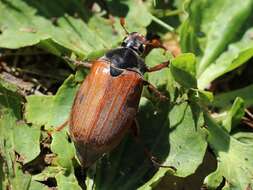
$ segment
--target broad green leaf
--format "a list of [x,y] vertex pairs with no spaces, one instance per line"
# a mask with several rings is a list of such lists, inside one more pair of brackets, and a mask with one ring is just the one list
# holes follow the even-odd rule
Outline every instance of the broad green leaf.
[[[175,81],[172,76],[169,68],[164,68],[159,71],[154,72],[146,74],[145,77],[151,84],[156,86],[159,91],[170,98],[171,101],[173,101],[177,98],[176,89],[179,85],[175,84]],[[162,49],[153,49],[148,55],[145,59],[145,62],[148,67],[152,67],[157,65],[166,61],[170,62],[173,57],[169,52],[164,52],[164,50]],[[144,89],[143,97],[147,97],[152,99],[152,94],[150,97],[150,94]],[[153,101],[159,101],[157,99]]]
[[[161,132],[159,138],[166,136],[169,142],[169,151],[167,155],[163,164],[168,166],[172,166],[177,169],[175,173],[170,169],[166,168],[160,168],[149,182],[142,186],[140,189],[149,189],[153,186],[168,172],[180,177],[185,177],[189,175],[194,173],[199,165],[201,164],[206,150],[207,144],[205,139],[207,135],[206,131],[200,127],[203,126],[203,117],[202,113],[199,108],[193,105],[191,106],[186,103],[183,103],[179,105],[175,105],[170,111],[168,115],[168,122],[170,125],[169,129],[170,133],[169,134],[165,133],[166,128]],[[164,135],[161,134],[164,133]],[[165,148],[160,149],[166,149]]]
[[[0,7],[1,17],[0,22],[2,33],[0,36],[0,46],[7,48],[17,48],[39,44],[48,50],[54,50],[51,52],[60,55],[63,53],[72,51],[79,55],[84,56],[97,49],[102,49],[110,46],[105,43],[102,38],[96,36],[95,32],[91,29],[79,18],[68,15],[74,12],[69,10],[69,7],[75,7],[80,17],[87,17],[89,13],[85,13],[78,8],[82,6],[79,0],[72,4],[70,0],[64,2],[57,1],[40,4],[30,1],[13,0],[15,1],[4,1],[0,3]],[[55,26],[49,18],[56,18],[56,22]],[[64,5],[59,7],[57,4]],[[16,6],[16,9],[11,8]]]
[[253,144],[253,133],[245,132],[239,132],[237,133],[236,133],[232,136],[235,138],[239,141],[244,142],[242,143]]
[[26,163],[32,160],[38,156],[40,152],[40,129],[33,126],[30,127],[25,124],[21,125],[17,125],[13,133],[14,133],[14,138],[15,150],[21,157],[24,163]]
[[188,17],[182,25],[180,32],[180,42],[183,52],[194,52],[198,57],[197,71],[198,87],[204,89],[213,80],[221,75],[234,69],[247,61],[252,55],[252,45],[249,38],[249,32],[247,32],[242,40],[235,43],[235,41],[240,39],[245,30],[250,26],[252,14],[253,2],[252,0],[245,0],[238,7],[238,2],[235,0],[214,0],[216,1],[209,0],[205,1],[195,0],[189,3],[186,9],[188,13]]
[[[29,128],[26,125],[19,125],[17,124],[21,117],[21,106],[22,100],[20,96],[15,92],[16,90],[11,86],[4,84],[4,86],[1,80],[0,83],[0,136],[1,170],[1,174],[4,174],[1,177],[1,189],[8,189],[10,186],[13,189],[32,189],[45,190],[46,186],[38,182],[32,180],[30,174],[24,174],[21,166],[16,160],[15,152],[19,153],[21,157],[23,156],[25,163],[33,159],[38,155],[40,151],[39,146],[39,139],[40,133],[39,129]],[[20,134],[19,139],[17,138],[16,134]],[[29,152],[29,146],[30,148],[30,155]],[[23,128],[27,127],[26,129]]]
[[186,53],[178,55],[175,59],[172,60],[172,64],[173,66],[181,69],[182,70],[183,70],[193,76],[197,75],[196,74],[196,58],[194,54],[190,53]]
[[212,92],[208,91],[201,90],[197,89],[190,89],[190,90],[187,95],[189,96],[187,96],[189,100],[190,101],[197,102],[201,104],[205,104],[204,105],[208,104],[213,101],[213,96]]
[[198,39],[196,34],[199,32],[200,22],[200,14],[203,12],[200,10],[204,8],[201,5],[204,3],[200,1],[189,1],[190,4],[186,5],[187,12],[188,12],[187,16],[188,18],[181,24],[180,29],[180,45],[182,52],[186,53],[187,52],[191,52],[196,54],[197,55],[199,54],[200,49]]
[[236,98],[231,108],[228,112],[226,116],[225,120],[223,120],[223,125],[228,132],[230,132],[235,126],[239,124],[240,121],[244,114],[244,108],[245,110],[244,102],[242,98]]
[[206,177],[204,181],[204,184],[208,186],[208,189],[212,190],[216,190],[218,186],[222,183],[223,178],[222,171],[219,167],[221,166],[219,165],[218,164],[216,171],[213,172]]
[[53,178],[58,174],[61,172],[67,171],[66,170],[66,169],[60,166],[49,166],[47,167],[40,173],[32,176],[32,179],[38,181],[45,181],[49,178]]
[[41,181],[45,181],[50,178],[56,178],[57,184],[57,188],[62,189],[74,189],[81,190],[81,188],[78,184],[77,180],[73,173],[73,171],[69,172],[66,172],[66,169],[59,166],[50,166],[48,167],[47,167],[42,171],[43,172],[33,176],[32,179],[35,180]]
[[74,80],[74,76],[71,75],[68,79],[66,79],[62,86],[58,89],[58,91],[55,96],[42,96],[34,95],[28,96],[26,97],[27,101],[26,107],[25,116],[28,122],[31,123],[35,124],[39,126],[45,125],[47,128],[52,126],[56,127],[61,125],[62,124],[68,119],[68,115],[69,115],[77,88],[77,84]]
[[252,38],[253,28],[250,28],[245,34],[241,40],[235,43],[229,45],[228,50],[224,52],[217,58],[215,62],[208,67],[206,69],[198,78],[198,87],[201,89],[205,88],[210,82],[228,72],[235,69],[236,68],[245,63],[252,57],[253,57],[253,40]]
[[83,189],[79,186],[77,181],[73,173],[72,173],[68,175],[64,175],[63,173],[60,173],[55,176],[57,181],[57,188],[61,190],[81,190]]
[[[116,23],[114,29],[111,25],[109,20],[105,19],[98,15],[94,15],[90,19],[91,12],[84,7],[81,1],[77,0],[73,1],[68,0],[63,2],[58,0],[52,2],[42,3],[35,2],[31,0],[8,0],[0,2],[0,24],[1,28],[0,41],[0,47],[16,49],[22,47],[34,45],[38,45],[51,52],[59,56],[65,54],[69,54],[73,52],[77,55],[83,58],[90,58],[97,54],[98,56],[102,50],[111,48],[121,41],[124,35],[124,32],[120,26],[118,18],[114,19]],[[146,8],[142,2],[137,0],[132,1],[124,1],[127,10],[127,14],[126,18],[129,30],[141,32],[145,34],[146,29],[145,28],[151,21],[151,16],[148,11],[142,11],[140,15],[139,9],[146,10]],[[87,23],[84,22],[86,19]]]
[[[126,1],[126,5],[128,5],[131,10],[127,15],[126,19],[128,28],[131,29],[131,32],[136,31],[141,33],[145,33],[147,31],[142,28],[144,28],[150,24],[152,20],[152,16],[151,15],[148,11],[147,7],[144,5],[142,1],[130,0],[132,1]],[[135,20],[135,22],[130,22],[133,20]],[[123,0],[122,2],[124,2]]]
[[9,184],[13,179],[15,176],[15,170],[14,166],[15,160],[15,153],[14,149],[15,145],[14,144],[13,129],[15,125],[16,119],[15,121],[15,117],[10,109],[6,108],[1,108],[0,111],[1,111],[0,126],[0,135],[1,133],[0,140],[0,141],[1,163],[3,176],[0,177],[3,178],[2,187],[4,189],[6,189]]
[[197,91],[200,99],[204,102],[208,102],[208,103],[213,101],[214,97],[212,93],[212,92],[201,90],[198,89]]
[[30,185],[29,190],[48,190],[48,187],[45,185],[39,182],[35,181],[31,181]]
[[16,163],[15,166],[15,176],[11,182],[11,185],[12,189],[17,190],[47,190],[48,188],[48,187],[39,182],[35,181],[32,180],[32,176],[29,174],[24,174],[22,171],[22,169],[19,163]]
[[[164,68],[159,71],[154,72],[146,75],[148,81],[152,84],[156,86],[161,89],[167,90],[170,94],[171,95],[173,95],[174,91],[172,86],[171,88],[172,82],[173,84],[172,80],[173,80],[169,73],[169,68]],[[152,67],[160,64],[164,62],[169,61],[172,59],[172,55],[171,54],[167,52],[164,55],[164,50],[162,49],[153,49],[145,59],[145,62],[148,67]]]
[[75,151],[73,143],[69,142],[68,138],[69,138],[67,133],[64,131],[60,131],[62,132],[54,132],[52,136],[53,141],[52,139],[51,148],[52,152],[56,154],[56,162],[63,167],[69,170],[71,170],[72,166],[72,159],[74,159],[75,155]]
[[[14,165],[16,158],[15,153],[15,149],[14,136],[13,132],[16,125],[16,122],[21,119],[21,97],[16,93],[16,89],[12,86],[11,87],[7,85],[2,85],[2,81],[0,81],[0,135],[0,148],[2,172],[5,175],[1,177],[5,180],[1,183],[3,189],[6,189],[10,184],[15,177],[15,163]],[[9,88],[4,88],[7,87]]]
[[[217,58],[222,51],[224,51],[228,43],[230,43],[236,36],[242,28],[244,23],[252,12],[253,2],[252,0],[245,0],[240,3],[240,6],[238,6],[238,1],[234,0],[226,0],[222,2],[220,1],[206,1],[205,4],[206,7],[212,7],[210,9],[204,10],[204,16],[208,16],[204,21],[203,32],[205,32],[207,39],[203,56],[198,66],[198,72],[197,70],[198,75],[202,74],[207,67]],[[212,16],[212,12],[212,10],[216,9],[220,11],[213,11],[217,14]]]
[[[225,177],[227,186],[232,190],[235,189],[245,189],[249,186],[253,185],[252,173],[253,169],[253,160],[251,159],[253,156],[253,144],[249,144],[241,142],[234,138],[229,135],[222,127],[218,125],[206,114],[205,120],[208,127],[209,134],[208,141],[210,146],[213,150],[217,158],[218,163],[217,170],[206,178],[207,187],[211,186],[210,189],[214,189],[213,186],[217,186],[221,176]],[[214,184],[213,180],[217,181]]]
[[14,86],[5,82],[1,80],[0,81],[0,106],[1,110],[0,111],[2,111],[6,109],[8,109],[7,113],[9,111],[13,118],[14,119],[16,118],[17,120],[21,119],[21,103],[22,99],[20,95],[17,92],[17,88]]
[[222,93],[215,96],[214,101],[213,101],[211,106],[212,106],[225,109],[228,107],[230,107],[234,101],[236,97],[239,97],[243,99],[245,104],[245,107],[248,107],[253,105],[253,92],[252,94],[253,89],[253,85],[249,85],[249,86],[237,90],[226,92],[227,93]]
[[187,88],[196,88],[197,86],[197,82],[195,76],[196,59],[194,55],[194,54],[189,53],[185,53],[178,56],[174,59],[173,59],[171,64],[170,67],[171,72],[176,81],[184,87]]

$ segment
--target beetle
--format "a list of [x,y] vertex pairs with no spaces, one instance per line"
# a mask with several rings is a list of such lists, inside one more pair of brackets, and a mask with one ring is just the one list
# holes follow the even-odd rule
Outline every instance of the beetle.
[[150,46],[159,47],[163,47],[159,44],[148,41],[143,35],[136,32],[128,33],[124,26],[124,21],[121,20],[121,24],[127,35],[124,39],[120,47],[110,50],[102,57],[98,59],[91,64],[86,66],[92,69],[80,86],[73,103],[69,120],[69,126],[70,136],[76,148],[78,158],[83,167],[89,167],[104,154],[109,152],[119,144],[129,129],[133,129],[132,126],[136,125],[136,116],[142,91],[144,85],[157,96],[162,99],[168,98],[163,95],[152,85],[144,79],[143,73],[157,71],[168,66],[169,62],[165,62],[151,68],[146,66],[142,57],[147,53],[148,48],[150,51]]

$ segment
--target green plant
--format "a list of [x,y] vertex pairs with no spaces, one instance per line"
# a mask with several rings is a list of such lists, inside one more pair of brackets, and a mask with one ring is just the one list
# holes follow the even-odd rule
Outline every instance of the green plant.
[[[0,4],[0,42],[1,52],[4,59],[0,60],[2,70],[0,82],[0,189],[46,189],[50,186],[56,186],[60,189],[80,189],[86,185],[88,189],[153,189],[166,175],[184,178],[194,174],[202,162],[206,152],[211,152],[216,158],[217,168],[205,175],[203,182],[208,189],[216,189],[219,185],[224,189],[253,189],[253,151],[252,130],[244,127],[241,121],[246,119],[244,109],[253,106],[252,85],[249,81],[246,86],[240,86],[236,91],[229,82],[227,91],[212,90],[209,84],[222,84],[221,77],[234,76],[243,77],[242,72],[253,56],[253,0],[246,0],[239,2],[235,0],[191,0],[174,0],[173,5],[162,1],[116,1],[112,0],[101,2],[70,0],[58,0],[43,2],[28,0],[2,0]],[[142,152],[142,148],[137,146],[130,136],[126,137],[120,146],[97,162],[96,168],[91,168],[83,175],[75,156],[74,146],[68,139],[67,128],[59,132],[53,132],[50,138],[47,133],[67,120],[76,91],[87,72],[80,70],[75,73],[71,64],[66,64],[62,58],[66,56],[81,60],[92,60],[102,55],[106,51],[117,46],[124,37],[124,33],[119,24],[120,16],[126,16],[127,28],[131,31],[137,31],[144,34],[148,31],[157,32],[166,42],[166,32],[180,37],[180,46],[183,53],[174,58],[169,52],[164,53],[162,49],[153,50],[146,58],[147,65],[152,66],[167,60],[171,61],[169,68],[144,76],[153,84],[166,93],[171,98],[169,103],[158,103],[145,89],[140,103],[138,119],[141,127],[141,137],[148,148],[166,165],[175,166],[176,171],[166,168],[154,168]],[[33,67],[20,68],[14,64],[18,61],[26,63],[30,54],[38,56],[38,64],[45,64],[51,82],[56,86],[60,86],[54,95],[47,89],[44,95],[29,95],[23,91],[27,86],[17,79],[13,80],[6,73],[35,71]],[[115,18],[114,32],[108,18],[108,9]],[[39,77],[43,78],[43,72],[39,72]],[[217,109],[215,115],[210,112]],[[172,27],[165,23],[172,23]]]

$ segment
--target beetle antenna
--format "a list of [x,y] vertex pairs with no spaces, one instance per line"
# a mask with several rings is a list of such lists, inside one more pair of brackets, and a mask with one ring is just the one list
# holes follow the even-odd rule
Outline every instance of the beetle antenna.
[[120,23],[126,34],[129,35],[129,33],[126,28],[125,25],[126,25],[125,18],[121,17],[120,19]]

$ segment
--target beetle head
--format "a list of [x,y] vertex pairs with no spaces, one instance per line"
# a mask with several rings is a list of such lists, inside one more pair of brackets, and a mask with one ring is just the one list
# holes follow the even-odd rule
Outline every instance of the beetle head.
[[122,47],[126,47],[131,49],[138,53],[138,55],[142,55],[144,53],[145,49],[145,45],[147,42],[146,38],[142,35],[136,32],[133,32],[129,34],[128,35],[123,41],[121,45]]

